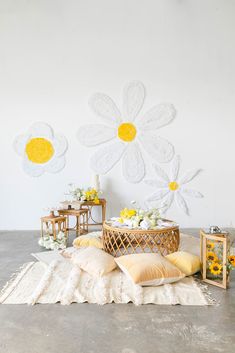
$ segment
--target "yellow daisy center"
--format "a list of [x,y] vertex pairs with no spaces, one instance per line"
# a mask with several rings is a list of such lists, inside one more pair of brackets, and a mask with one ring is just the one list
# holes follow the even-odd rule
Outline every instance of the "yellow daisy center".
[[28,159],[32,162],[38,164],[42,164],[48,162],[52,157],[54,153],[54,149],[51,143],[51,142],[44,138],[32,138],[27,144],[25,149]]
[[118,128],[118,137],[122,140],[126,142],[130,142],[134,140],[136,136],[137,131],[136,130],[135,126],[131,123],[122,123]]
[[175,181],[171,182],[168,184],[168,186],[171,191],[175,191],[179,188],[179,184]]

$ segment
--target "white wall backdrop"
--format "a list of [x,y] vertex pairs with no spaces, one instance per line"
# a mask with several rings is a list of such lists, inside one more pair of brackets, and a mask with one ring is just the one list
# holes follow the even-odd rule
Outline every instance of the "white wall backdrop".
[[[57,204],[61,200],[69,182],[73,182],[79,185],[89,185],[92,175],[89,165],[89,158],[94,150],[81,146],[76,137],[77,129],[84,123],[98,121],[87,105],[88,97],[96,91],[107,93],[121,106],[122,88],[128,81],[138,79],[145,84],[147,95],[144,111],[161,102],[172,102],[177,110],[177,117],[173,123],[161,130],[161,136],[171,141],[182,158],[182,169],[202,168],[204,172],[190,184],[204,194],[204,199],[192,199],[188,201],[192,217],[185,216],[174,206],[168,213],[168,217],[176,220],[183,226],[206,226],[213,223],[222,226],[234,226],[235,218],[234,206],[235,194],[235,163],[233,154],[235,150],[235,45],[235,1],[206,0],[32,0],[0,0],[0,146],[1,150],[0,197],[0,229],[38,229],[40,217],[45,206]],[[45,121],[68,138],[69,145],[66,168],[57,174],[46,174],[38,178],[32,178],[23,172],[20,159],[13,150],[12,143],[16,135],[23,133],[35,121]],[[136,185],[129,184],[123,179],[120,162],[108,175],[101,178],[101,183],[108,200],[108,215],[116,215],[119,209],[135,199],[141,202],[153,190],[142,182]],[[148,178],[154,177],[150,162],[147,174]]]

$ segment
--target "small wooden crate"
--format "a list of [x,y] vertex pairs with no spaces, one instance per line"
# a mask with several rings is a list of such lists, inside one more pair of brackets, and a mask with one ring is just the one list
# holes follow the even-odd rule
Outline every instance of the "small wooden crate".
[[179,228],[178,226],[170,227],[162,229],[152,230],[133,229],[112,227],[112,225],[108,222],[104,222],[103,227],[103,242],[104,250],[114,256],[119,256],[134,253],[146,252],[159,253],[164,256],[178,250],[180,238]]

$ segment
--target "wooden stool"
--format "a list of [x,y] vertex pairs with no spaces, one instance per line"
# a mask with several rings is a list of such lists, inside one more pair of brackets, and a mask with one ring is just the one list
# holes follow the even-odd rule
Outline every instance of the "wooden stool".
[[67,238],[67,218],[62,216],[57,216],[49,215],[51,216],[46,216],[41,218],[41,237],[45,236],[44,235],[44,226],[45,224],[48,230],[50,224],[52,228],[52,232],[54,240],[58,239],[57,238],[57,234],[62,230]]
[[[71,209],[66,209],[62,210],[58,210],[59,215],[61,216],[65,216],[67,219],[67,229],[68,231],[72,230],[76,230],[76,235],[79,235],[88,233],[88,210],[86,209],[77,209],[79,210]],[[75,216],[76,218],[76,224],[74,227],[70,228],[69,225],[69,216]]]

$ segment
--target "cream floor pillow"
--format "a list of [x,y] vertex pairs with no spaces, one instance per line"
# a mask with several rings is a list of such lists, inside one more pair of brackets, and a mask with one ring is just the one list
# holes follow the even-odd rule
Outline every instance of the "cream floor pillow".
[[117,266],[114,260],[114,257],[111,255],[102,250],[95,247],[88,247],[81,250],[83,251],[73,253],[72,256],[71,260],[73,264],[77,265],[83,270],[87,272],[91,275],[95,277],[101,277],[105,275],[114,270]]
[[124,273],[136,284],[143,286],[158,286],[164,284],[175,282],[185,277],[185,274],[182,272],[161,255],[153,253],[143,253],[141,254],[134,254],[126,255],[116,258],[115,260],[117,264]]
[[183,251],[179,251],[171,254],[166,255],[165,258],[182,271],[187,276],[193,275],[194,274],[200,270],[200,260],[199,256],[197,256],[188,252]]

